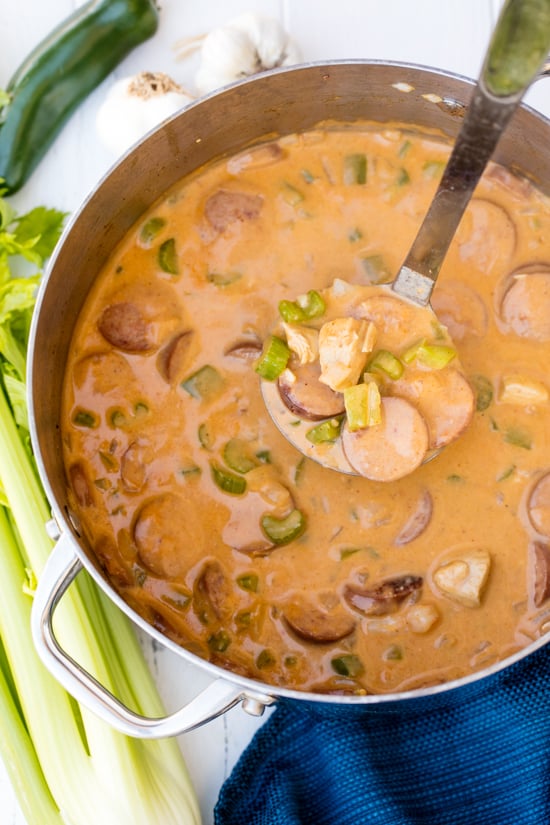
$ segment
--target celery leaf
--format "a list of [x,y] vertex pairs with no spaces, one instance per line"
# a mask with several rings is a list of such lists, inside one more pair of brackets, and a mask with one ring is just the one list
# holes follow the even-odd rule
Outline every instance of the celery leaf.
[[22,253],[25,257],[32,253],[31,260],[39,266],[43,265],[44,261],[50,256],[61,234],[65,214],[55,209],[50,209],[41,206],[33,209],[24,215],[15,219],[15,241],[22,246]]

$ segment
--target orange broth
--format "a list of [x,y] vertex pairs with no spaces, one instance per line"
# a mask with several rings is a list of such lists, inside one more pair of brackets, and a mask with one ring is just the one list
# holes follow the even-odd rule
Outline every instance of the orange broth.
[[[71,507],[112,585],[137,612],[166,635],[199,656],[261,681],[300,690],[357,694],[393,692],[457,678],[509,656],[548,630],[547,544],[550,540],[550,429],[548,419],[550,336],[542,317],[545,303],[550,313],[550,202],[528,183],[493,163],[478,187],[446,259],[432,303],[456,344],[462,365],[476,393],[478,409],[468,430],[433,460],[398,482],[378,483],[326,469],[299,454],[277,431],[264,407],[254,366],[261,344],[277,320],[277,303],[313,289],[327,289],[337,278],[358,285],[392,280],[409,248],[441,175],[449,147],[433,138],[367,125],[293,135],[208,166],[179,184],[149,210],[118,247],[95,282],[77,324],[66,369],[62,417],[63,444]],[[482,550],[491,562],[473,605],[439,588],[437,570],[454,561],[467,578],[470,553]],[[303,521],[295,536],[266,534],[265,524],[282,524],[296,510]],[[365,175],[353,171],[350,157],[365,159]],[[219,191],[230,193],[223,204],[211,200]],[[403,350],[416,341],[412,329]],[[390,589],[395,581],[415,586]]]

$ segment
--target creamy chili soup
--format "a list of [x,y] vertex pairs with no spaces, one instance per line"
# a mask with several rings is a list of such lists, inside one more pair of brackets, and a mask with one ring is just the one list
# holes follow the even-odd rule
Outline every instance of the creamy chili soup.
[[[493,163],[475,193],[446,260],[432,301],[440,322],[433,335],[455,348],[467,383],[439,382],[439,364],[414,362],[419,332],[402,322],[383,346],[394,360],[366,367],[381,395],[384,416],[404,400],[427,422],[429,442],[436,447],[432,399],[438,397],[450,410],[468,400],[467,420],[439,455],[402,479],[379,481],[331,470],[304,456],[282,436],[265,409],[257,368],[284,301],[306,309],[320,297],[358,296],[341,314],[357,318],[363,289],[392,279],[408,250],[442,172],[449,148],[434,138],[368,126],[322,130],[283,138],[206,167],[173,189],[130,232],[99,275],[77,323],[65,376],[62,431],[70,504],[80,528],[116,590],[147,621],[190,651],[223,667],[267,683],[308,691],[362,694],[412,689],[464,676],[511,655],[548,630],[550,617],[550,428],[548,422],[550,338],[550,203],[528,183]],[[308,431],[326,424],[318,443],[338,424],[341,410],[328,410],[314,421],[296,417],[295,426]],[[418,372],[415,391],[403,386],[396,362]],[[422,386],[439,385],[425,404]]]

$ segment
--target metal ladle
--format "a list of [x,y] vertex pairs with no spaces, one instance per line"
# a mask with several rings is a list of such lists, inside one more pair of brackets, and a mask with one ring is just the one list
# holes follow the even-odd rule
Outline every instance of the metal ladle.
[[[393,282],[376,288],[396,295],[422,308],[430,308],[430,299],[445,256],[472,195],[500,139],[523,96],[541,68],[550,49],[550,0],[506,0],[494,30],[480,74],[460,130],[434,197],[408,254]],[[349,474],[356,474],[339,443],[335,443],[330,450],[315,451],[300,429],[295,426],[296,418],[281,401],[276,382],[262,381],[262,392],[267,409],[281,432],[293,445],[307,456],[330,468]],[[428,453],[427,458],[431,459],[435,453]]]

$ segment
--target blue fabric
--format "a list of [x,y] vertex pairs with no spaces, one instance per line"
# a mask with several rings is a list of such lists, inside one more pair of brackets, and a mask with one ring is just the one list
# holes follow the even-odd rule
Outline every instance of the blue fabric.
[[311,702],[282,701],[251,742],[221,790],[215,810],[215,825],[410,825],[423,822],[432,825],[550,825],[550,650],[543,648],[471,689],[450,692],[456,696],[447,702],[407,702],[374,712],[317,711]]

